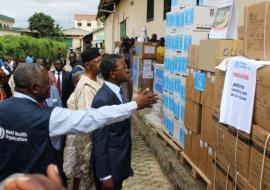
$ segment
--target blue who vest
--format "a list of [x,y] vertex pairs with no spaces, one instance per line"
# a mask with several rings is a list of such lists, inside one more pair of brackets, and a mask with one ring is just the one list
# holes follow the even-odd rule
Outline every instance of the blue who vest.
[[49,135],[49,122],[51,113],[54,108],[41,108],[34,102],[28,99],[12,97],[0,103],[0,181],[1,181],[13,173],[36,173],[45,174],[47,167],[50,163],[58,164],[54,155],[54,150],[51,143]]

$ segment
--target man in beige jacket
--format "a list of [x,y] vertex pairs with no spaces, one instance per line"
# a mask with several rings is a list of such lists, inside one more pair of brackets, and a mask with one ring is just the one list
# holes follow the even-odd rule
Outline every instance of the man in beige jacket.
[[[100,71],[101,56],[97,48],[90,48],[81,53],[81,58],[85,71],[80,77],[80,79],[73,93],[74,97],[75,109],[81,109],[86,108],[91,106],[93,98],[102,85],[104,80],[98,79],[98,75]],[[80,179],[79,190],[89,190],[93,181],[91,171],[89,171],[90,157],[92,144],[91,143],[91,136],[83,134],[81,135],[76,135],[74,145],[77,150],[78,158],[78,162],[80,170]]]

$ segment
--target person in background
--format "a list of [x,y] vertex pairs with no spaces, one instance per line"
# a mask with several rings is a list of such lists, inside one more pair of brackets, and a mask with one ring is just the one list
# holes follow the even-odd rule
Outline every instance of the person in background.
[[124,38],[123,36],[123,40],[120,48],[120,54],[123,55],[123,56],[128,67],[129,69],[130,67],[131,52],[131,48],[132,48],[129,42],[129,39],[126,35]]
[[46,106],[53,107],[63,107],[60,95],[57,88],[56,87],[56,80],[54,75],[49,71],[49,67],[45,58],[37,58],[36,61],[36,63],[42,66],[48,73],[49,78],[51,87],[50,88],[50,97],[46,99]]
[[72,51],[73,52],[70,52],[68,57],[71,67],[73,68],[78,64],[77,55],[76,53]]
[[12,56],[10,55],[5,55],[4,60],[7,66],[10,73],[10,76],[14,70],[14,61],[12,60]]
[[0,155],[1,159],[0,170],[0,181],[15,173],[45,174],[48,166],[51,163],[59,164],[54,154],[54,146],[51,141],[51,138],[67,134],[88,133],[104,126],[124,120],[130,117],[134,111],[150,106],[158,100],[157,95],[148,93],[149,91],[145,90],[136,97],[135,101],[125,104],[108,106],[97,109],[87,109],[75,111],[71,111],[67,109],[58,107],[54,108],[46,107],[42,105],[45,100],[50,94],[50,86],[48,74],[43,67],[37,64],[20,64],[14,73],[15,88],[16,92],[13,97],[0,102],[0,117],[1,129],[6,130],[12,130],[23,135],[19,138],[14,139],[6,138],[0,138]]
[[157,36],[157,34],[153,33],[151,38],[150,41],[150,42],[154,43],[158,43]]
[[56,52],[56,59],[59,59],[63,57],[62,54],[62,49],[60,48],[58,48]]
[[156,62],[160,64],[163,64],[164,60],[165,52],[165,39],[162,37],[161,37],[158,43],[158,46],[156,50]]
[[69,55],[69,58],[70,64],[72,68],[71,72],[72,78],[73,83],[75,79],[75,78],[74,74],[78,72],[79,71],[84,72],[85,69],[84,68],[79,62],[77,59],[77,54],[75,52],[71,52]]
[[0,70],[0,101],[2,101],[12,96],[11,90],[8,83],[7,82],[7,77],[5,72],[1,69]]
[[[130,133],[131,127],[131,122],[129,117],[124,120],[114,124],[105,126],[103,129],[99,129],[92,132],[93,138],[93,148],[91,158],[91,162],[94,172],[95,182],[97,190],[101,190],[105,189],[112,190],[122,190],[122,181],[133,175],[133,171],[131,167],[131,137]],[[121,86],[122,83],[130,80],[130,73],[124,59],[121,55],[113,54],[108,56],[107,56],[102,60],[100,68],[101,69],[101,73],[105,81],[102,87],[96,94],[92,103],[92,108],[98,108],[102,106],[123,104],[128,102],[123,93]]]
[[9,66],[6,62],[1,59],[0,60],[0,69],[2,69],[8,77],[9,76],[13,73],[12,72]]
[[56,87],[61,97],[62,103],[65,108],[67,107],[67,101],[69,97],[73,90],[72,78],[71,73],[66,71],[63,69],[65,65],[64,61],[61,57],[60,59],[57,59],[54,63],[55,70],[52,71],[56,79]]
[[114,54],[120,54],[120,52],[121,42],[115,42],[115,47]]
[[63,107],[62,101],[59,93],[57,88],[56,87],[55,82],[56,80],[54,75],[50,72],[48,74],[51,86],[50,91],[50,97],[46,99],[46,102],[47,106],[52,107]]
[[31,51],[30,50],[25,60],[25,64],[26,63],[30,64],[34,62],[34,58]]

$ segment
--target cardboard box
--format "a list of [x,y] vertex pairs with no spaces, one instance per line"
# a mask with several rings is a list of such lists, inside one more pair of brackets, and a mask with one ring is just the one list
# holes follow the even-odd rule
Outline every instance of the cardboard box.
[[[237,29],[238,33],[238,39],[240,40],[244,40],[244,26],[238,26],[238,31]],[[243,47],[244,47],[244,46],[243,45]]]
[[[201,40],[209,39],[208,38],[208,36],[209,32],[194,31],[190,31],[189,29],[183,32],[183,52],[184,54],[188,54],[189,49],[191,45],[199,45]],[[203,20],[202,18],[201,20]]]
[[[251,135],[240,131],[235,129],[231,127],[228,127],[228,132],[226,137],[225,137],[227,144],[226,142],[225,151],[225,156],[231,165],[231,168],[239,172],[243,177],[248,178],[249,170],[249,165],[251,145]],[[238,134],[238,141],[237,138],[237,132]],[[235,167],[235,163],[236,161],[236,165]],[[236,146],[237,143],[237,148]]]
[[246,178],[241,175],[238,175],[237,180],[235,183],[236,183],[236,189],[239,190],[256,190],[256,188],[252,186]]
[[[245,30],[244,35],[245,35],[244,40],[245,38],[245,54],[248,58],[264,60],[269,60],[270,58],[270,38],[269,34],[270,32],[269,23],[270,19],[270,15],[269,11],[266,16],[265,14],[267,9],[270,9],[270,5],[269,2],[266,10],[266,7],[267,3],[265,0],[265,2],[252,5],[251,5],[246,8],[245,15],[245,27],[244,25]],[[265,23],[267,23],[266,30],[265,27]],[[266,43],[265,48],[264,50],[264,43]],[[266,22],[265,20],[266,17]]]
[[213,111],[211,109],[204,106],[202,108],[202,122],[201,126],[202,132],[203,140],[207,142],[211,147],[215,147],[217,140],[215,137],[216,137],[217,129],[214,127],[216,127],[213,122],[212,117]]
[[210,40],[201,40],[199,50],[199,56],[198,69],[206,71],[215,72],[216,61],[216,57],[225,58],[234,56],[243,55],[243,41],[239,40],[220,40],[212,39]]
[[210,31],[214,20],[216,10],[217,9],[213,7],[195,6],[189,6],[191,7],[186,7],[184,11],[185,11],[185,16],[184,25],[185,29],[191,30],[204,31]]
[[213,98],[214,90],[215,78],[215,74],[210,72],[206,72],[205,88],[204,91],[201,92],[201,96],[200,103],[201,104],[204,106],[211,108],[213,107]]
[[197,69],[198,65],[198,56],[199,46],[197,45],[192,45],[189,47],[188,56],[189,61],[188,66],[190,68]]
[[[263,157],[264,148],[266,140],[268,135],[270,135],[270,132],[257,125],[253,125],[252,132],[252,140],[253,142],[251,150],[250,159],[249,178],[249,182],[257,189],[259,189],[259,186],[261,170]],[[265,159],[263,176],[262,183],[262,189],[270,189],[270,158],[269,154],[270,150],[270,143],[268,142],[266,150],[266,154]]]
[[[221,101],[223,90],[224,83],[225,79],[225,72],[224,72],[220,70],[216,69],[215,72],[215,82],[213,95],[214,95],[213,103],[212,108],[215,113],[219,114],[220,109]],[[224,59],[222,58],[217,58],[216,61],[216,65],[218,65]]]
[[[227,175],[228,171],[227,172],[227,167],[224,167],[223,163],[220,163],[218,160],[217,163],[215,165],[216,169],[215,184],[215,189],[218,190],[232,190],[233,188],[233,179],[231,175]],[[227,184],[227,188],[226,186]]]
[[213,161],[215,153],[212,147],[208,146],[207,164],[206,165],[206,175],[213,185],[212,181],[213,183],[214,177],[214,168]]
[[185,104],[185,112],[184,123],[185,127],[189,129],[196,134],[200,134],[201,128],[201,111],[202,113],[201,105],[187,98]]
[[187,132],[185,138],[185,143],[184,147],[185,147],[184,151],[187,156],[187,157],[191,158],[191,154],[192,140],[192,131],[187,129]]
[[143,59],[155,59],[156,57],[156,44],[151,43],[147,43],[137,42],[135,44],[136,56],[138,56]]
[[200,153],[200,135],[194,134],[193,132],[192,137],[192,141],[191,152],[191,156],[190,158],[193,163],[198,167],[199,167]]
[[213,145],[213,147],[218,155],[221,157],[225,158],[226,156],[226,151],[225,147],[227,146],[226,137],[228,132],[227,127],[227,126],[218,122],[219,120],[217,115],[213,114],[212,116],[214,129],[216,129],[216,132],[213,133],[214,137],[213,138],[215,142]]
[[254,123],[270,131],[270,116],[269,118],[270,110],[270,82],[269,84],[270,78],[270,66],[265,66],[257,71],[257,80],[255,96],[254,109],[253,120],[254,118]]
[[202,136],[199,143],[199,165],[198,165],[201,171],[206,175],[207,171],[206,165],[207,167],[208,151],[208,144],[202,140]]
[[186,98],[188,98],[196,103],[200,103],[201,96],[201,92],[196,90],[194,85],[195,83],[194,75],[195,71],[194,69],[189,69],[189,74],[186,78]]

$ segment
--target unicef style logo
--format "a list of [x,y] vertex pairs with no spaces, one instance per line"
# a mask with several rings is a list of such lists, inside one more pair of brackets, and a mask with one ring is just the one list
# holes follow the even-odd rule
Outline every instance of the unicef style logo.
[[5,136],[5,131],[1,126],[0,128],[0,139],[3,139]]

